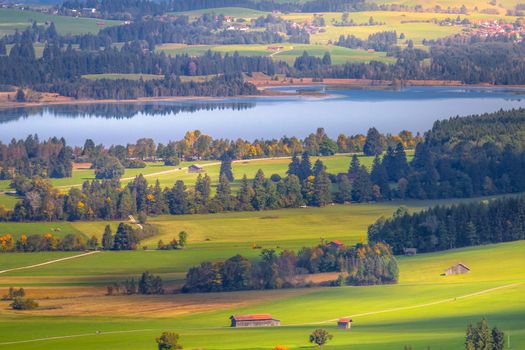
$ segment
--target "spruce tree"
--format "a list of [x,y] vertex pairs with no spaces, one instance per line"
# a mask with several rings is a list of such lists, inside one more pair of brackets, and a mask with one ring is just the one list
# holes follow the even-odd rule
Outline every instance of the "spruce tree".
[[220,173],[219,178],[223,176],[225,176],[229,182],[235,181],[234,180],[234,176],[232,170],[232,162],[231,158],[227,155],[224,155],[222,161],[221,160]]
[[246,211],[253,210],[252,202],[253,194],[253,190],[248,181],[246,174],[244,174],[243,179],[242,177],[240,188],[237,196],[238,202],[238,209],[242,211]]
[[310,158],[308,152],[303,152],[301,161],[300,168],[299,178],[303,181],[307,179],[308,177],[312,175],[312,169]]
[[253,207],[257,210],[263,210],[266,208],[267,200],[268,200],[265,185],[265,177],[263,171],[259,169],[254,179],[253,184],[253,188],[254,194],[252,203]]
[[319,173],[314,180],[313,204],[320,207],[326,206],[332,202],[331,193],[331,183],[328,175],[324,169],[319,172]]
[[102,239],[102,246],[103,250],[111,250],[113,247],[114,243],[114,239],[112,233],[112,231],[110,225],[106,225],[104,231]]
[[376,128],[370,128],[368,131],[363,149],[365,155],[369,156],[373,156],[380,155],[383,151],[382,139],[380,134]]
[[223,210],[228,210],[232,209],[232,205],[231,190],[229,182],[227,176],[223,174],[220,177],[215,198],[216,198],[218,202],[222,209]]

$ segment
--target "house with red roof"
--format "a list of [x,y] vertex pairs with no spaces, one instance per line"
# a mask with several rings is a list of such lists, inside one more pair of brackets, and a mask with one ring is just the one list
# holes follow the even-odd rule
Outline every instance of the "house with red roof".
[[329,248],[337,249],[340,249],[344,247],[344,242],[343,242],[339,240],[334,240],[330,242],[325,245]]
[[337,324],[339,329],[344,329],[346,330],[351,328],[353,322],[351,318],[342,318],[340,319],[339,319]]
[[271,314],[250,314],[248,315],[233,315],[230,317],[231,323],[231,327],[237,327],[235,328],[244,327],[267,327],[280,326],[280,320],[274,319]]

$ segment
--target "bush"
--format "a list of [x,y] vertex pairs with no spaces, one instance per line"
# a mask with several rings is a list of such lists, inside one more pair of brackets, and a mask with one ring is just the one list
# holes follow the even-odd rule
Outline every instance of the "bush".
[[170,157],[166,159],[165,158],[164,164],[167,166],[176,166],[180,164],[180,159],[176,157]]
[[11,308],[15,310],[31,310],[35,309],[39,306],[37,302],[32,299],[26,298],[18,298],[18,297],[14,299],[13,303],[10,304]]
[[146,167],[146,163],[142,160],[136,159],[133,159],[129,160],[125,160],[123,164],[125,168],[134,169],[144,168]]

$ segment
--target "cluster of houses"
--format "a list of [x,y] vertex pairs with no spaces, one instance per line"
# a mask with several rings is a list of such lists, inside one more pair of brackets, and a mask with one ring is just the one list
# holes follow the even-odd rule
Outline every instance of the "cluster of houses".
[[496,20],[491,21],[487,20],[483,20],[477,22],[474,26],[473,31],[470,33],[484,38],[493,37],[499,37],[504,36],[510,39],[515,40],[521,42],[525,33],[525,27],[524,27],[517,23],[506,23]]

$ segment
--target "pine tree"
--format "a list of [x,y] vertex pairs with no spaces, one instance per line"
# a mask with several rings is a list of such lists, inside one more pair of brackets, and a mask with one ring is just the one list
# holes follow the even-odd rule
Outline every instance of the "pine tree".
[[113,250],[130,250],[134,249],[136,243],[133,234],[133,230],[131,226],[123,223],[120,223],[114,238]]
[[[372,169],[370,177],[373,184],[377,185],[380,190],[380,196],[385,199],[390,199],[390,189],[388,181],[388,176],[386,170],[378,156],[376,156],[374,160]],[[375,198],[378,199],[380,198]]]
[[368,131],[363,149],[365,155],[369,156],[373,156],[380,155],[383,151],[382,137],[376,128],[370,128]]
[[299,177],[301,181],[305,181],[308,177],[312,175],[312,169],[310,158],[308,152],[303,152],[300,166],[300,170]]
[[325,206],[332,202],[331,193],[331,183],[328,175],[324,169],[319,172],[319,173],[314,180],[313,204],[320,207]]
[[225,211],[232,209],[232,205],[231,190],[229,182],[227,176],[223,174],[223,175],[220,176],[219,182],[217,187],[216,198],[222,209],[223,210],[227,210]]
[[372,186],[368,172],[365,166],[361,166],[352,184],[352,189],[351,193],[353,201],[358,202],[369,202],[372,198]]
[[226,154],[227,155],[224,155],[222,160],[221,162],[220,173],[219,178],[223,176],[225,176],[228,181],[230,182],[234,181],[234,176],[232,170],[232,161],[230,157]]
[[186,190],[186,186],[185,186],[183,181],[178,180],[173,187],[170,192],[168,198],[168,203],[169,209],[171,214],[186,214],[190,212],[191,204],[190,206],[189,196]]
[[266,189],[264,184],[265,182],[265,177],[263,171],[259,169],[254,179],[253,184],[253,188],[254,194],[252,202],[253,207],[257,210],[262,210],[266,209],[267,199],[268,201]]
[[323,172],[321,171],[326,171],[326,168],[323,163],[319,158],[315,163],[313,169],[312,174],[313,172],[313,176],[317,177],[319,173]]
[[349,177],[352,179],[354,179],[357,175],[361,166],[360,163],[358,156],[354,154],[352,157],[350,166],[348,172]]
[[504,350],[505,345],[504,334],[503,332],[496,327],[494,327],[491,332],[492,338],[492,350]]
[[242,177],[240,188],[237,196],[238,202],[238,209],[242,211],[246,211],[253,210],[252,202],[253,194],[253,190],[248,181],[246,174],[244,174],[243,179]]
[[102,246],[103,250],[111,250],[113,247],[114,243],[114,239],[112,233],[112,231],[110,225],[106,225],[106,227],[105,227],[102,239]]
[[292,157],[292,160],[288,167],[287,175],[294,175],[300,178],[301,176],[301,162],[299,158],[298,158],[296,154],[295,153]]
[[336,197],[337,202],[339,203],[343,203],[351,201],[351,189],[352,187],[349,179],[347,175],[342,175],[339,180],[338,185],[338,191]]

